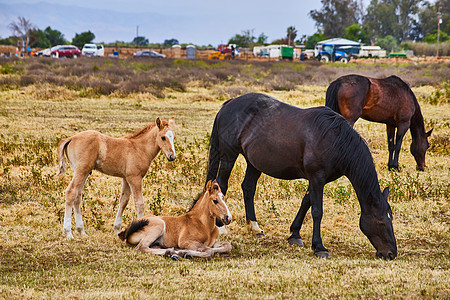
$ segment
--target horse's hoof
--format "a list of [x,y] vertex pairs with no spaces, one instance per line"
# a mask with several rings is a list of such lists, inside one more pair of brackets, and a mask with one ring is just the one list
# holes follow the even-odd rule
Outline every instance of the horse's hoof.
[[264,238],[265,236],[265,235],[264,231],[260,231],[262,232],[256,234],[256,236],[261,237],[259,238]]
[[187,259],[193,259],[193,256],[192,255],[187,253],[187,254],[184,255],[184,258]]
[[178,261],[179,260],[179,256],[175,254],[171,256],[171,259],[175,261]]
[[288,238],[288,241],[290,245],[294,245],[303,246],[304,244],[301,238]]
[[317,251],[319,252],[315,252],[314,255],[319,258],[329,258],[330,256],[329,252],[327,251]]

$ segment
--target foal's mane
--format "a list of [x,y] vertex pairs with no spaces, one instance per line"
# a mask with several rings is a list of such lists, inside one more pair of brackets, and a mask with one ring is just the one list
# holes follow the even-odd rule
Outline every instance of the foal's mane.
[[[371,153],[365,141],[351,126],[345,118],[326,107],[321,113],[315,116],[313,127],[318,128],[320,139],[327,140],[333,139],[331,146],[324,147],[323,156],[332,158],[332,161],[335,161],[337,166],[341,167],[344,173],[352,182],[356,191],[365,199],[370,192],[380,191],[378,179]],[[335,135],[331,135],[334,131]]]
[[[156,126],[156,124],[154,123],[150,123],[142,128],[128,135],[124,136],[124,138],[126,138],[131,139],[136,138],[146,133]],[[168,126],[168,122],[164,120],[161,120],[161,126],[163,127]]]
[[199,193],[194,199],[189,210],[188,211],[188,212],[192,210],[196,204],[203,196],[206,192],[207,191],[203,191]]

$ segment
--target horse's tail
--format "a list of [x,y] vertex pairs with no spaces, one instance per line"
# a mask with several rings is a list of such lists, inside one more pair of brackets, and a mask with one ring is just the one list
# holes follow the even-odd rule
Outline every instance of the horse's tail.
[[340,113],[338,102],[338,92],[341,86],[341,80],[337,79],[330,84],[326,92],[326,101],[325,106],[329,107],[330,108],[334,111],[338,113]]
[[59,167],[59,171],[58,176],[62,176],[65,172],[66,170],[65,159],[65,155],[67,155],[67,147],[71,140],[70,138],[66,138],[68,139],[63,139],[59,142],[58,149],[58,155]]
[[209,149],[209,158],[207,176],[205,185],[209,180],[215,180],[218,172],[220,160],[219,141],[219,136],[217,122],[217,117],[218,119],[217,115],[214,121],[213,128],[211,133]]
[[132,221],[132,222],[127,228],[121,231],[118,235],[119,238],[123,241],[128,240],[128,239],[132,234],[137,232],[141,230],[150,223],[148,219],[139,219]]

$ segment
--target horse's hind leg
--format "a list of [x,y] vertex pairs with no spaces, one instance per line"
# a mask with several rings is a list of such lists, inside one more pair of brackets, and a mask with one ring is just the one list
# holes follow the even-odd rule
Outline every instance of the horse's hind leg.
[[247,229],[252,233],[259,235],[264,236],[264,232],[259,226],[256,220],[256,215],[254,205],[254,196],[256,189],[257,182],[260,176],[261,176],[261,172],[258,170],[251,164],[247,160],[247,167],[245,177],[241,185],[243,192],[245,207],[246,216],[247,222]]
[[129,185],[126,179],[122,179],[122,187],[121,196],[119,201],[119,205],[116,217],[114,224],[114,231],[116,235],[119,233],[122,222],[122,218],[123,212],[127,205],[129,201],[131,190]]
[[[158,239],[164,235],[165,229],[165,225],[164,221],[156,217],[152,217],[148,225],[146,225],[143,232],[141,231],[134,233],[134,235],[142,236],[142,238],[134,250],[137,252],[151,253],[155,254],[164,255],[166,251],[151,251],[154,250],[162,250],[160,249],[153,249],[149,247]],[[134,239],[133,234],[127,240],[132,240]],[[165,250],[167,249],[162,249]]]
[[83,235],[85,235],[84,227],[81,214],[80,205],[83,187],[88,174],[84,174],[75,170],[72,180],[67,188],[65,193],[66,195],[65,210],[63,230],[67,238],[74,239],[71,230],[71,226],[72,208],[74,208],[75,222],[77,230]]
[[395,127],[391,125],[386,125],[387,131],[387,138],[389,155],[388,158],[388,169],[391,170],[392,168],[396,168],[394,166],[393,158],[394,156],[395,142],[394,144],[395,132]]
[[131,193],[132,193],[135,205],[136,212],[137,214],[137,218],[140,218],[144,216],[144,201],[142,191],[142,177],[138,176],[132,176],[125,178],[128,183],[131,189]]
[[299,232],[300,232],[302,224],[306,215],[306,214],[311,206],[311,204],[309,192],[309,187],[302,201],[301,206],[292,224],[291,225],[290,230],[292,234],[291,235],[288,239],[288,242],[292,245],[300,245],[300,246],[304,245]]

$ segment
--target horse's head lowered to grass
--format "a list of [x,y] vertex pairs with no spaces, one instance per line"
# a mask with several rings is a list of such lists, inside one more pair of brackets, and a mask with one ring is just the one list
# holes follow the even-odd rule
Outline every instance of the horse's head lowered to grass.
[[162,151],[165,155],[168,161],[172,161],[176,159],[176,154],[174,144],[175,135],[173,129],[174,124],[175,122],[173,117],[168,120],[170,121],[161,120],[158,117],[155,122],[159,129],[157,139],[156,137],[157,144]]
[[391,208],[387,201],[389,192],[389,188],[385,188],[381,196],[381,199],[377,199],[371,192],[368,196],[368,200],[362,207],[360,222],[360,229],[368,238],[377,251],[377,257],[385,259],[394,259],[397,255],[397,248],[396,241],[393,229],[392,220],[393,218]]

